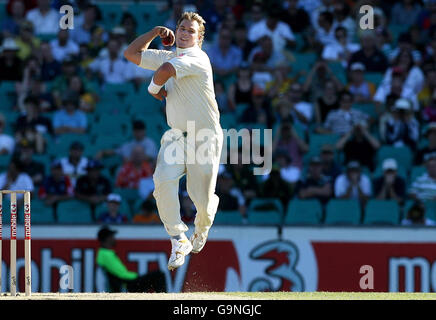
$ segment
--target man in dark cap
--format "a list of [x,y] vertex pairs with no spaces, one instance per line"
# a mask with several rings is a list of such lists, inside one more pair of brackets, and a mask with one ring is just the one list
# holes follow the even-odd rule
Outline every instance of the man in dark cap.
[[76,182],[79,177],[86,174],[86,169],[88,162],[88,158],[84,157],[83,154],[84,148],[83,144],[75,140],[70,146],[69,153],[68,157],[61,158],[60,160],[64,174],[69,176],[74,187],[76,184]]
[[124,288],[128,292],[148,292],[152,291],[157,292],[166,292],[166,284],[165,275],[159,270],[148,273],[144,275],[139,275],[135,272],[129,271],[117,255],[114,249],[116,241],[115,238],[116,231],[105,226],[100,229],[98,233],[98,239],[100,246],[97,253],[96,260],[97,264],[106,272],[110,292],[122,292]]
[[107,178],[101,175],[102,164],[98,161],[93,159],[88,161],[87,170],[87,174],[80,177],[77,181],[75,190],[76,196],[79,200],[85,201],[91,204],[93,210],[94,218],[95,221],[95,216],[94,212],[97,205],[105,201],[109,193],[111,193],[112,189],[110,182]]

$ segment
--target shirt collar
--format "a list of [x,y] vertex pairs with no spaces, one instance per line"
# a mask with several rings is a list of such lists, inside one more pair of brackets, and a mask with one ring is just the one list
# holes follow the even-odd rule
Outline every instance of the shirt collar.
[[197,45],[192,46],[194,47],[184,48],[176,48],[176,52],[177,56],[195,52],[200,49]]

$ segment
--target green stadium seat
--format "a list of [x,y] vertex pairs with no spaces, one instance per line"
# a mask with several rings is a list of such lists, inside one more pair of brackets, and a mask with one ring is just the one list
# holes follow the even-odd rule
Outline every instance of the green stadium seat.
[[259,198],[251,200],[248,210],[248,220],[247,218],[249,224],[274,225],[281,224],[283,215],[283,205],[279,199],[269,198]]
[[411,170],[409,184],[412,184],[417,178],[427,172],[425,166],[413,166]]
[[315,199],[307,200],[294,199],[289,202],[286,215],[284,221],[284,225],[305,225],[320,224],[322,219],[322,209],[321,205],[319,201]]
[[248,104],[243,104],[241,103],[236,105],[235,114],[236,119],[240,118],[246,109],[250,107],[249,106]]
[[384,75],[383,73],[373,72],[365,72],[364,77],[365,80],[370,82],[374,84],[377,88],[379,86],[383,79]]
[[125,82],[127,83],[114,84],[110,83],[106,83],[103,88],[102,91],[103,96],[107,94],[111,95],[115,95],[114,94],[119,97],[122,102],[125,98],[129,96],[134,94],[135,90],[134,85],[129,82]]
[[347,79],[346,70],[343,66],[341,62],[337,61],[331,61],[327,63],[329,67],[335,75],[341,82],[343,85],[347,84]]
[[368,201],[365,208],[364,215],[364,225],[398,225],[400,218],[400,212],[399,207],[397,202],[393,200],[379,200],[373,199]]
[[137,189],[127,188],[118,188],[118,187],[112,191],[115,193],[119,194],[122,197],[123,201],[127,201],[133,208],[133,205],[137,200],[139,198],[139,194]]
[[70,146],[75,140],[81,143],[85,146],[85,152],[87,147],[91,143],[90,136],[86,134],[61,134],[47,145],[47,149],[46,151],[50,156],[54,158],[58,158],[63,156],[67,156],[69,152]]
[[376,119],[378,115],[376,109],[375,104],[373,103],[354,103],[352,107],[352,109],[358,110],[366,114],[370,117]]
[[15,103],[17,98],[15,90],[15,82],[13,81],[1,81],[0,84],[0,112],[5,112],[10,111]]
[[354,200],[342,199],[332,199],[327,203],[326,209],[325,224],[330,225],[356,225],[360,224],[361,216],[361,211],[360,206],[358,202]]
[[402,168],[407,171],[411,168],[413,159],[413,154],[408,147],[399,147],[389,146],[383,145],[385,146],[381,146],[377,152],[376,158],[377,160],[377,165],[381,165],[384,159],[389,158],[393,158],[397,160],[398,166]]
[[225,113],[220,115],[220,122],[223,129],[227,129],[236,128],[237,123],[235,115],[232,113]]
[[169,11],[165,12],[160,12],[156,4],[152,3],[141,2],[140,4],[133,2],[128,7],[128,11],[133,14],[138,23],[137,32],[140,33],[146,32],[148,30],[157,25],[163,25],[168,18],[170,13]]
[[320,154],[321,148],[324,145],[328,144],[333,146],[334,147],[339,139],[340,139],[340,136],[336,134],[321,134],[309,133],[309,150],[303,157],[304,162],[307,163],[310,159],[312,157]]
[[292,64],[292,73],[297,73],[301,71],[308,73],[311,69],[315,63],[318,57],[316,53],[308,52],[310,53],[293,53],[295,60]]
[[0,172],[4,172],[7,168],[11,160],[11,155],[0,155]]
[[66,200],[68,201],[63,201],[58,204],[57,209],[57,217],[59,223],[74,224],[84,224],[93,223],[91,208],[89,204],[85,202],[77,200]]
[[53,208],[54,207],[45,205],[44,201],[35,197],[34,196],[31,200],[31,218],[32,224],[42,224],[53,223],[55,222],[54,215]]
[[105,3],[100,2],[99,1],[98,6],[101,12],[104,26],[106,30],[110,30],[121,23],[121,19],[123,12],[123,8],[121,4],[117,3]]
[[238,225],[242,224],[242,217],[240,212],[236,210],[237,211],[218,211],[215,216],[214,223],[214,224],[229,225]]

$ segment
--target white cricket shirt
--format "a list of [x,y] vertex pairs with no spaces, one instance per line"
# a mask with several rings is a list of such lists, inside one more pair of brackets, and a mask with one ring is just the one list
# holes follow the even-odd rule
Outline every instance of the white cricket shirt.
[[218,105],[215,98],[212,69],[209,58],[205,52],[201,50],[197,45],[193,47],[181,49],[177,47],[176,52],[162,50],[148,49],[142,52],[141,59],[139,66],[145,69],[156,70],[164,63],[168,62],[172,64],[176,71],[176,77],[172,77],[165,83],[165,90],[167,91],[166,104],[166,109],[167,123],[172,128],[187,132],[187,121],[195,121],[195,131],[204,128],[220,130]]

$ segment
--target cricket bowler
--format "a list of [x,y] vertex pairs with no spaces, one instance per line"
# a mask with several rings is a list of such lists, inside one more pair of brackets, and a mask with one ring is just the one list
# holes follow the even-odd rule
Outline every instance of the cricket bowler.
[[[168,269],[173,270],[183,265],[185,258],[190,252],[199,253],[204,247],[217,210],[219,199],[215,192],[216,183],[223,141],[223,132],[219,122],[219,111],[215,97],[212,68],[208,56],[201,48],[205,33],[204,19],[196,12],[184,12],[178,21],[175,33],[166,27],[158,26],[134,40],[124,52],[125,58],[143,68],[155,71],[147,91],[158,100],[166,99],[166,112],[167,122],[170,128],[162,138],[153,179],[155,185],[154,196],[156,200],[160,218],[171,238],[172,250],[168,263]],[[180,178],[186,174],[187,191],[197,210],[195,221],[195,230],[189,240],[185,234],[189,229],[181,220],[178,194]],[[191,161],[174,162],[168,161],[168,156],[174,148],[174,144],[182,150],[199,147],[206,148],[207,162]],[[176,45],[176,51],[148,49],[149,45],[159,35],[164,46]],[[211,132],[214,139],[198,142],[196,137],[189,137],[200,130]],[[195,124],[195,133],[188,129],[188,121]]]

